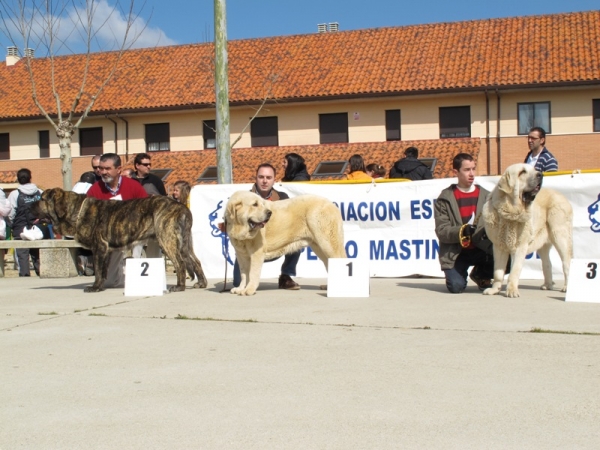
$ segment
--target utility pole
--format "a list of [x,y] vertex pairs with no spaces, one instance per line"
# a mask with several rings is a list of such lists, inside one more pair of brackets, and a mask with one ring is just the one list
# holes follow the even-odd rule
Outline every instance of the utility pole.
[[216,140],[217,162],[217,180],[219,184],[232,184],[232,169],[231,156],[230,133],[229,127],[230,123],[228,89],[228,63],[227,40],[226,13],[226,0],[214,0],[215,44],[215,84],[216,106]]

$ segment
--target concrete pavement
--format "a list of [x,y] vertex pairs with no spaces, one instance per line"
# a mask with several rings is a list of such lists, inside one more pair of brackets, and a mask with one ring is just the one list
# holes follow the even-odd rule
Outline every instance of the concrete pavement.
[[[124,297],[121,289],[86,295],[82,289],[92,278],[42,279],[2,278],[0,308],[0,449],[262,449],[269,448],[349,449],[396,448],[423,449],[541,449],[560,448],[597,449],[600,437],[600,304],[565,303],[563,292],[538,290],[539,281],[522,281],[521,299],[482,296],[472,283],[465,294],[449,295],[441,279],[371,279],[371,298],[330,299],[318,287],[325,280],[299,279],[301,291],[279,291],[275,280],[264,280],[256,296],[241,297],[219,292],[223,283],[209,279],[209,288],[155,297]],[[534,328],[555,332],[531,333]]]

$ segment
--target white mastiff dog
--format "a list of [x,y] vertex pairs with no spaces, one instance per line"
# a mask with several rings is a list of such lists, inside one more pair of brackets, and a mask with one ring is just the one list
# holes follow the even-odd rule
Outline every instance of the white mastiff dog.
[[314,195],[302,195],[289,199],[272,202],[265,200],[258,195],[247,191],[238,191],[231,196],[227,204],[224,217],[226,230],[230,240],[235,249],[241,272],[241,283],[239,287],[231,289],[231,293],[241,295],[254,295],[258,287],[262,266],[265,260],[270,260],[299,250],[308,245],[328,268],[328,258],[346,258],[343,230],[343,223],[340,211],[332,202],[325,198]]
[[549,255],[552,245],[554,245],[562,261],[564,277],[564,287],[561,291],[566,292],[570,263],[573,255],[572,246],[572,234],[573,212],[570,203],[561,193],[548,189],[541,189],[543,175],[528,164],[515,164],[508,167],[487,199],[482,214],[487,235],[493,243],[494,261],[494,278],[493,285],[482,293],[486,295],[498,294],[501,289],[509,255],[512,259],[506,294],[509,297],[520,297],[518,287],[521,270],[527,254],[537,250],[541,258],[544,278],[542,289],[553,289],[551,261]]

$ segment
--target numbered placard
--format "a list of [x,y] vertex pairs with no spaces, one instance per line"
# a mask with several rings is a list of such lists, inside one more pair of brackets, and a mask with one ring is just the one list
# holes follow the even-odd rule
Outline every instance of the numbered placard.
[[328,262],[328,274],[327,297],[369,297],[370,293],[370,281],[369,264],[368,260],[361,259],[339,258],[330,258]]
[[564,301],[577,302],[600,303],[600,260],[580,259],[572,259],[570,267],[567,292]]
[[165,264],[163,258],[126,258],[125,279],[125,296],[161,296],[167,290]]

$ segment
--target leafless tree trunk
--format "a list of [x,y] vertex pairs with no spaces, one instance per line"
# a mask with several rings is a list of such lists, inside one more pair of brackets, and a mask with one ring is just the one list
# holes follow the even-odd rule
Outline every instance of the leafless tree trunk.
[[[64,189],[72,189],[72,161],[71,148],[72,136],[87,116],[117,70],[125,51],[133,45],[145,28],[145,24],[139,29],[134,29],[134,25],[140,14],[134,10],[136,0],[124,0],[127,4],[116,3],[109,12],[99,9],[107,5],[97,0],[0,0],[0,14],[5,33],[15,47],[25,50],[21,52],[30,80],[32,99],[36,106],[53,127],[59,140],[60,154]],[[72,53],[73,35],[86,52],[73,65],[69,80],[77,80],[75,89],[65,86],[64,69],[56,71],[56,58],[57,54]],[[101,29],[109,29],[115,37],[114,48],[106,49],[97,48]],[[93,65],[95,49],[113,51],[103,55],[102,65]],[[120,30],[110,30],[110,22],[118,16],[124,27]],[[34,58],[30,49],[44,52],[44,58]]]
[[228,184],[232,183],[232,173],[231,150],[229,127],[230,122],[229,105],[228,72],[227,36],[226,19],[226,4],[225,0],[214,0],[215,42],[215,84],[216,106],[216,129],[217,173],[218,184]]

